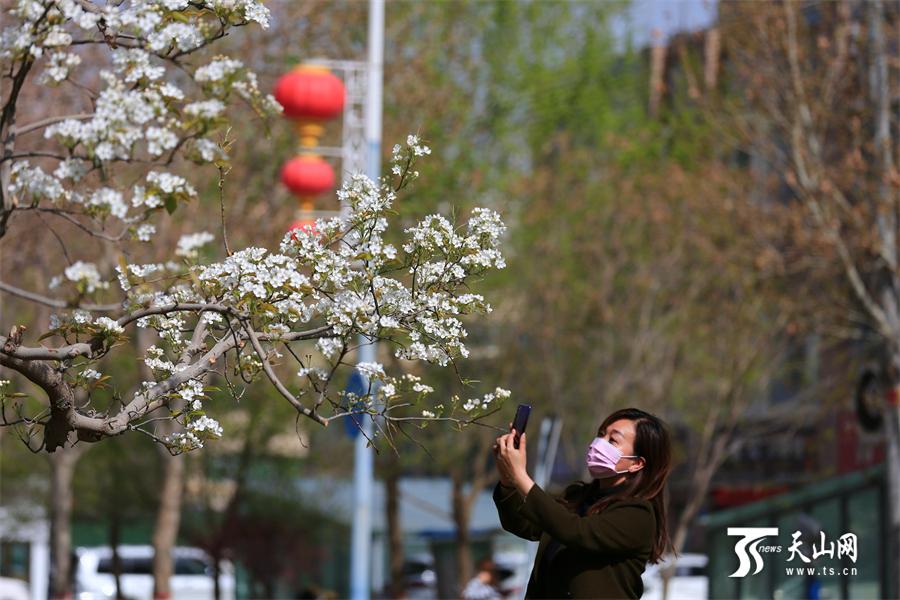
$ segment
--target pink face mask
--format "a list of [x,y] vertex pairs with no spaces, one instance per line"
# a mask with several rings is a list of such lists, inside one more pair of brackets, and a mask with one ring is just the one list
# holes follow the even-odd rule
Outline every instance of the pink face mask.
[[621,458],[638,458],[638,455],[622,455],[621,451],[604,438],[600,437],[596,437],[589,446],[586,455],[586,460],[589,472],[593,478],[603,478],[618,474],[626,473],[628,469],[621,471],[616,471],[616,465]]

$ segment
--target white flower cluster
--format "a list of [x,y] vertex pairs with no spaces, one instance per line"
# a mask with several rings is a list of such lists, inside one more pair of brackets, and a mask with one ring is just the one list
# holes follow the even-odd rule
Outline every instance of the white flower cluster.
[[238,302],[245,301],[256,302],[263,301],[279,310],[268,310],[269,316],[278,319],[309,321],[310,316],[302,300],[312,289],[309,277],[301,271],[303,266],[287,256],[280,254],[269,254],[265,248],[251,247],[235,253],[222,262],[199,268],[198,278],[202,286],[200,292],[203,296]]
[[431,153],[431,149],[427,145],[422,145],[418,135],[409,134],[407,138],[406,144],[412,152],[414,156],[423,156]]
[[386,375],[383,365],[376,362],[361,362],[356,365],[356,368],[368,378],[371,379],[383,379]]
[[178,136],[170,129],[166,127],[150,126],[145,130],[145,141],[147,145],[147,151],[153,158],[161,156],[165,152],[177,146],[178,142]]
[[220,116],[225,111],[225,104],[221,101],[217,99],[211,99],[209,100],[193,102],[184,107],[184,112],[191,116],[206,120],[210,120]]
[[197,258],[199,248],[214,240],[214,236],[208,232],[204,231],[191,234],[184,235],[179,239],[175,253],[176,255],[188,258]]
[[[458,228],[439,215],[431,215],[407,230],[405,242],[396,247],[384,241],[396,194],[385,179],[376,182],[358,174],[339,191],[349,209],[342,217],[318,221],[315,229],[286,233],[276,253],[256,246],[240,250],[217,262],[189,266],[167,263],[117,266],[118,281],[126,295],[125,306],[127,310],[150,309],[184,303],[217,304],[216,311],[192,310],[164,311],[137,319],[137,326],[154,330],[163,342],[148,349],[144,361],[154,376],[147,389],[188,367],[180,362],[198,321],[211,325],[202,342],[209,348],[222,338],[216,332],[235,324],[238,336],[244,324],[252,324],[269,356],[290,334],[320,328],[322,333],[307,337],[321,356],[301,365],[298,375],[322,390],[360,334],[373,339],[390,337],[400,358],[446,364],[452,359],[466,356],[464,316],[491,310],[482,296],[469,292],[470,281],[490,268],[504,267],[500,246],[504,226],[495,212],[476,208]],[[131,205],[145,212],[196,193],[182,177],[157,171],[149,173],[131,198]],[[379,381],[377,395],[386,400],[404,392],[421,398],[435,391],[413,374],[394,379],[380,362],[362,363],[356,366],[368,378]],[[185,429],[167,439],[169,446],[183,450],[202,447],[204,440],[221,435],[221,427],[205,415],[183,423]],[[72,330],[110,336],[124,333],[116,321],[75,310],[67,326]],[[184,401],[193,418],[203,411],[203,376],[184,382],[164,393]],[[244,343],[239,359],[222,363],[240,370],[243,376],[255,377],[263,364],[252,346]],[[175,254],[195,259],[198,247],[214,239],[208,231],[182,236]],[[498,389],[481,399],[468,401],[466,409],[485,408],[495,399],[508,397],[508,392]],[[414,158],[428,153],[414,136],[402,156]],[[95,287],[101,284],[99,274],[89,277],[84,266],[72,278]],[[146,239],[153,236],[153,229],[140,229],[135,221],[134,230]],[[217,68],[227,75],[232,66],[224,62]],[[431,415],[444,413],[437,407],[425,407]],[[218,305],[236,317],[232,319],[218,312]],[[96,202],[112,210],[116,201]],[[212,80],[217,75],[211,67],[207,76]],[[153,75],[141,75],[142,82]]]
[[147,223],[145,223],[138,226],[135,231],[134,236],[136,239],[142,242],[149,242],[157,231],[155,225]]
[[99,317],[94,320],[94,324],[102,331],[111,335],[120,335],[124,333],[124,328],[118,324],[118,322],[108,317]]
[[204,415],[190,422],[187,427],[192,432],[200,436],[207,437],[221,437],[222,433],[222,429],[217,421]]
[[[66,279],[74,283],[82,293],[90,294],[99,289],[104,289],[108,288],[108,282],[103,281],[99,272],[95,264],[78,260],[64,270],[63,275]],[[50,280],[49,286],[52,290],[57,287],[62,283],[62,277],[57,276]]]
[[13,163],[10,172],[10,185],[9,190],[13,196],[18,197],[20,205],[37,204],[40,200],[45,198],[55,202],[70,197],[70,192],[66,190],[57,177],[47,174],[39,167],[31,167],[27,159]]
[[133,84],[143,80],[154,81],[161,79],[165,73],[165,68],[161,65],[153,63],[153,58],[151,54],[140,49],[128,48],[116,48],[112,54],[112,60],[117,70],[123,74],[123,79],[126,83]]
[[241,73],[244,68],[243,63],[238,60],[220,56],[215,58],[209,63],[196,69],[194,76],[195,81],[206,84],[220,83]]
[[203,447],[203,443],[200,438],[190,431],[173,433],[164,437],[163,440],[166,445],[180,453],[192,451]]
[[[11,160],[9,186],[19,205],[68,202],[79,204],[90,216],[112,216],[132,223],[140,219],[130,216],[121,190],[104,187],[84,194],[66,187],[69,181],[77,182],[89,171],[108,168],[103,164],[112,161],[146,162],[147,157],[170,164],[176,151],[201,164],[224,158],[224,151],[204,136],[218,127],[232,91],[261,114],[278,114],[281,109],[274,99],[260,92],[255,75],[237,61],[219,57],[195,70],[194,79],[181,76],[185,63],[172,61],[217,40],[224,28],[255,23],[268,27],[269,11],[260,0],[144,0],[133,2],[89,3],[78,0],[10,0],[0,32],[0,66],[11,72],[18,72],[17,62],[25,63],[44,57],[32,70],[39,84],[56,85],[70,78],[75,70],[89,64],[91,78],[99,77],[100,88],[92,91],[93,113],[46,124],[43,135],[64,147],[67,158],[56,158],[60,166],[49,173],[22,160]],[[173,206],[172,201],[196,195],[192,190],[162,192],[136,187],[132,206],[144,210]],[[154,233],[147,226],[133,232],[136,238],[147,242]],[[107,51],[106,61],[90,53],[95,48]],[[82,45],[83,40],[103,41],[107,43],[90,47]]]
[[149,276],[166,272],[167,266],[160,263],[140,265],[128,264],[124,270],[122,268],[120,264],[115,267],[119,284],[123,291],[129,291],[134,284],[141,283],[143,279]]
[[[431,153],[430,147],[422,144],[420,139],[417,135],[411,134],[407,136],[405,148],[398,144],[395,144],[392,149],[392,160],[393,164],[391,170],[394,175],[402,175],[404,172],[404,163],[411,161],[416,157],[424,156]],[[414,180],[419,175],[418,171],[407,172],[407,177]]]
[[338,355],[345,347],[345,342],[343,338],[331,337],[322,337],[317,340],[315,345],[317,350],[328,359],[331,359]]
[[320,368],[312,367],[305,367],[300,369],[297,373],[298,377],[304,378],[307,377],[311,379],[315,379],[319,381],[325,381],[328,375],[328,371],[324,369]]
[[424,395],[430,393],[434,392],[434,388],[430,386],[418,382],[413,385],[412,389],[413,391]]
[[49,57],[43,71],[37,81],[42,84],[55,85],[67,79],[71,70],[81,64],[81,56],[68,52],[53,51],[49,53]]
[[92,118],[82,120],[70,118],[47,127],[44,132],[45,138],[54,138],[70,150],[83,149],[89,158],[104,161],[133,159],[137,142],[145,138],[145,129],[162,120],[168,113],[167,99],[158,83],[136,88],[128,84],[111,71],[101,70],[100,76],[106,85],[100,92],[96,102],[95,114]]
[[88,214],[99,216],[111,215],[121,219],[125,219],[128,210],[128,206],[123,200],[121,192],[113,189],[104,187],[94,191],[85,203],[88,209]]
[[487,409],[490,403],[496,399],[502,400],[507,399],[510,395],[510,391],[499,387],[497,387],[494,391],[486,394],[480,399],[475,398],[469,399],[464,403],[463,408],[467,412],[479,407],[483,410]]
[[165,437],[164,441],[169,447],[181,452],[187,452],[193,450],[203,448],[205,440],[216,439],[220,438],[223,433],[223,429],[217,421],[205,415],[202,415],[184,425],[186,431],[174,433]]
[[153,371],[163,373],[165,377],[173,374],[177,371],[174,363],[168,360],[164,359],[164,350],[154,345],[146,348],[144,361],[146,366]]
[[202,405],[201,401],[204,396],[203,383],[195,378],[181,385],[176,391],[175,394],[184,400],[189,408],[194,411],[201,409]]

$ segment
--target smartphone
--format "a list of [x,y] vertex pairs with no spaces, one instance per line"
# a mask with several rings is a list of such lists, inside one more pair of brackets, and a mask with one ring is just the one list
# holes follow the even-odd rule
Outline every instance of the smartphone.
[[531,405],[519,404],[517,410],[513,423],[513,427],[516,433],[514,440],[514,447],[518,449],[519,447],[519,438],[521,434],[525,432],[531,408]]

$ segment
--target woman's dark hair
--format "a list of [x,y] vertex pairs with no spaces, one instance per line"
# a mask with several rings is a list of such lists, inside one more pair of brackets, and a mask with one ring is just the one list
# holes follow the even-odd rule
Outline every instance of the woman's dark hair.
[[595,478],[589,483],[578,481],[567,486],[562,497],[556,499],[573,512],[577,512],[580,506],[587,506],[585,514],[595,514],[602,511],[615,501],[626,498],[641,498],[650,501],[655,511],[657,526],[657,536],[651,548],[649,563],[657,563],[668,548],[675,552],[669,537],[666,508],[668,492],[666,483],[671,470],[671,443],[668,428],[659,418],[637,408],[624,408],[614,412],[605,419],[597,430],[598,438],[612,422],[622,419],[633,421],[635,426],[634,454],[645,459],[643,468],[628,475],[626,481],[607,494],[600,493],[607,490]]

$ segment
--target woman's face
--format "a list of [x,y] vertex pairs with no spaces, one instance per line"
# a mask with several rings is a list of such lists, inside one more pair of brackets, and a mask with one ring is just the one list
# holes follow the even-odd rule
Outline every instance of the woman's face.
[[627,469],[632,472],[639,470],[643,467],[644,462],[644,458],[625,458],[625,456],[634,455],[634,444],[636,433],[634,422],[627,419],[619,419],[609,424],[605,430],[599,430],[598,436],[603,438],[620,451],[623,456],[617,463],[615,468],[619,471]]

